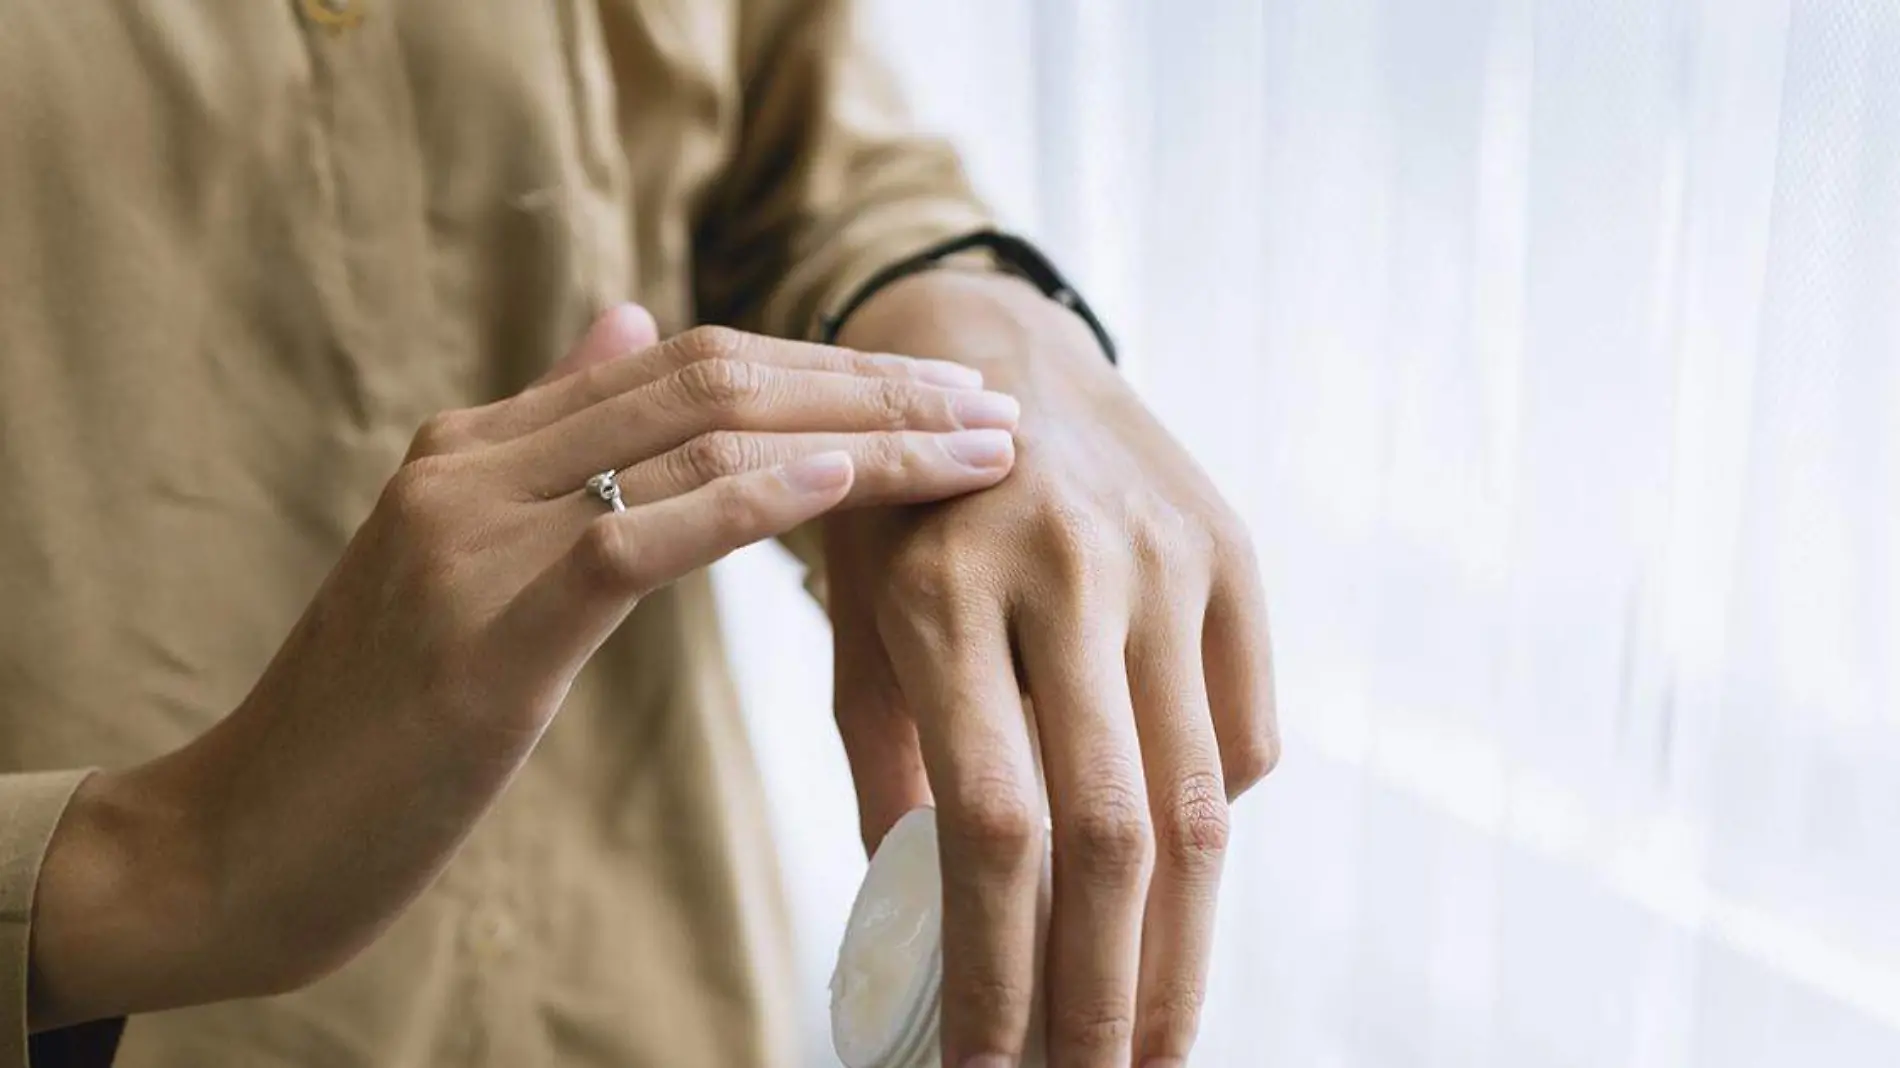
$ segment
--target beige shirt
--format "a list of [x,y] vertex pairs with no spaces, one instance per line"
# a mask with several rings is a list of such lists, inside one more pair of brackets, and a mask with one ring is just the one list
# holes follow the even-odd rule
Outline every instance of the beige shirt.
[[[0,14],[0,772],[0,1067],[23,1063],[27,949],[37,864],[81,768],[144,761],[202,732],[244,696],[430,412],[503,396],[537,376],[609,302],[639,299],[669,332],[705,320],[796,336],[878,266],[983,220],[946,148],[910,137],[881,75],[850,40],[845,0],[65,0],[8,4]],[[725,669],[707,579],[697,575],[650,599],[594,662],[528,766],[441,880],[376,946],[339,973],[298,994],[133,1018],[116,1058],[120,1066],[759,1065],[794,1061],[787,934],[758,788]]]

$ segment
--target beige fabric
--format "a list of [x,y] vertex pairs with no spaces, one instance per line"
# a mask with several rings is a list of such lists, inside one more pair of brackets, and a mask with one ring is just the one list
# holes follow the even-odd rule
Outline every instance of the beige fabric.
[[0,1052],[0,1064],[18,1063],[26,1056],[26,1025],[27,955],[35,877],[53,831],[70,798],[87,773],[79,770],[0,775],[0,968],[6,969],[0,977],[0,1041],[6,1044]]
[[[240,699],[368,509],[423,416],[509,393],[534,377],[610,301],[640,299],[669,332],[706,319],[799,335],[851,285],[914,247],[983,222],[945,148],[907,137],[886,85],[849,39],[843,3],[814,0],[346,0],[338,21],[332,0],[66,0],[8,5],[0,23],[0,643],[0,1067],[21,1063],[27,919],[38,859],[78,774],[26,772],[139,762],[198,734]],[[123,1066],[764,1065],[794,1060],[785,921],[756,783],[723,661],[707,579],[700,575],[650,599],[590,668],[536,756],[442,880],[375,948],[337,975],[294,995],[132,1019],[117,1058]]]

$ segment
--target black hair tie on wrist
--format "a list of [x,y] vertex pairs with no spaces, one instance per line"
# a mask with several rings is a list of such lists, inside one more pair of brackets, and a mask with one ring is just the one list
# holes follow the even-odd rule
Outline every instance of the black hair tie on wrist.
[[999,269],[1027,280],[1050,299],[1077,314],[1091,330],[1111,365],[1117,362],[1117,351],[1109,333],[1083,298],[1040,250],[1019,236],[992,229],[985,229],[944,240],[879,270],[857,288],[839,310],[821,319],[819,341],[833,344],[848,317],[879,291],[900,279],[932,268],[948,257],[971,250],[982,249],[991,252]]

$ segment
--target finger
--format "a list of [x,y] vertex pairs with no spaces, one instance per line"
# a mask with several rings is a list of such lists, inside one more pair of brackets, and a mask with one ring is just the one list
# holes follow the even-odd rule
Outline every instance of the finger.
[[[833,711],[857,799],[861,838],[869,856],[898,819],[914,808],[933,805],[915,723],[877,628],[873,601],[861,585],[832,585],[824,602],[833,630]],[[829,574],[840,574],[863,560],[865,538],[884,517],[856,516],[847,521],[827,521],[822,542]]]
[[546,371],[536,383],[518,395],[478,407],[442,412],[425,422],[416,435],[406,459],[413,460],[426,455],[445,455],[508,440],[523,432],[523,404],[532,407],[540,396],[588,377],[588,370],[627,362],[622,358],[657,341],[657,328],[650,312],[638,305],[624,302],[600,315],[570,351]]
[[787,465],[725,478],[677,497],[594,519],[572,548],[534,579],[506,610],[497,630],[511,655],[538,659],[548,670],[573,672],[594,652],[642,596],[745,545],[782,533],[836,506],[848,493],[852,476],[848,455],[832,452],[803,458]]
[[910,810],[934,805],[916,729],[882,652],[850,639],[834,614],[834,715],[846,755],[858,807],[861,840],[869,857],[897,821]]
[[907,705],[913,710],[922,756],[937,803],[943,880],[941,1039],[945,1065],[965,1065],[982,1056],[1015,1065],[1025,1048],[1036,981],[1038,950],[1038,892],[1044,856],[1041,795],[1000,606],[983,606],[955,587],[957,577],[944,571],[907,579],[901,569],[894,579],[906,589],[908,602],[925,608],[923,627],[882,626]]
[[1235,799],[1270,773],[1278,761],[1280,748],[1265,595],[1248,549],[1242,548],[1220,569],[1210,598],[1203,630],[1202,653],[1213,722],[1221,753],[1226,792]]
[[1148,800],[1125,663],[1127,609],[1097,594],[1051,610],[1026,612],[1018,634],[1041,745],[1053,824],[1054,896],[1047,989],[1049,1058],[1052,1065],[1124,1066],[1130,1063],[1143,908],[1154,853]]
[[675,448],[696,437],[719,430],[781,433],[913,430],[1012,429],[1021,411],[1014,399],[999,393],[953,390],[896,379],[878,379],[730,361],[709,361],[692,365],[665,378],[583,410],[508,444],[505,462],[522,464],[528,486],[546,497],[568,491],[597,470],[628,468]]
[[851,492],[841,507],[918,503],[937,500],[992,486],[1007,474],[1014,460],[1013,436],[1007,430],[973,430],[939,434],[910,431],[852,434],[759,434],[725,431],[700,436],[668,452],[619,473],[623,496],[630,505],[670,497],[720,478],[830,450],[850,453],[855,474]]
[[535,382],[536,387],[559,380],[580,371],[612,361],[657,344],[659,339],[657,322],[646,308],[634,303],[620,303],[598,316],[578,343]]
[[1213,935],[1217,896],[1228,831],[1228,814],[1218,746],[1209,713],[1201,656],[1201,597],[1193,597],[1193,612],[1169,611],[1138,629],[1129,646],[1128,669],[1155,831],[1156,859],[1144,917],[1135,1040],[1136,1064],[1177,1065],[1185,1062],[1198,1029]]
[[546,384],[510,400],[495,441],[517,437],[612,398],[657,381],[699,363],[727,360],[784,368],[907,381],[953,389],[970,390],[982,387],[982,373],[961,364],[885,354],[868,354],[838,347],[790,341],[719,328],[698,328],[656,344],[656,338],[642,342],[634,360],[592,360],[583,373],[560,380],[552,372],[542,380]]

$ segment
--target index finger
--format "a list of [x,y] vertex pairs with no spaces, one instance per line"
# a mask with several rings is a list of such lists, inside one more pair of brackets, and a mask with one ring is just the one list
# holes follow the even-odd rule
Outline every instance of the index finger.
[[[775,338],[716,327],[700,327],[655,344],[647,339],[638,352],[619,351],[628,358],[594,358],[575,368],[565,359],[559,367],[573,373],[551,374],[524,393],[494,405],[484,428],[489,441],[504,441],[530,433],[594,405],[658,381],[699,362],[734,360],[796,370],[815,371],[879,378],[898,378],[951,389],[980,389],[983,379],[978,370],[950,362],[884,354],[867,354],[840,347]],[[612,341],[595,339],[604,332],[598,323],[576,352],[612,347]]]
[[610,308],[598,316],[576,344],[531,385],[531,389],[549,384],[573,374],[657,344],[659,340],[657,323],[650,311],[638,304],[623,303]]
[[999,611],[995,620],[972,630],[917,634],[889,645],[907,703],[915,714],[924,763],[937,804],[943,886],[942,1045],[945,1065],[967,1065],[982,1057],[1000,1057],[999,1064],[1017,1064],[1027,1041],[1036,984],[1038,945],[1038,896],[1044,859],[1042,797],[1005,628]]

